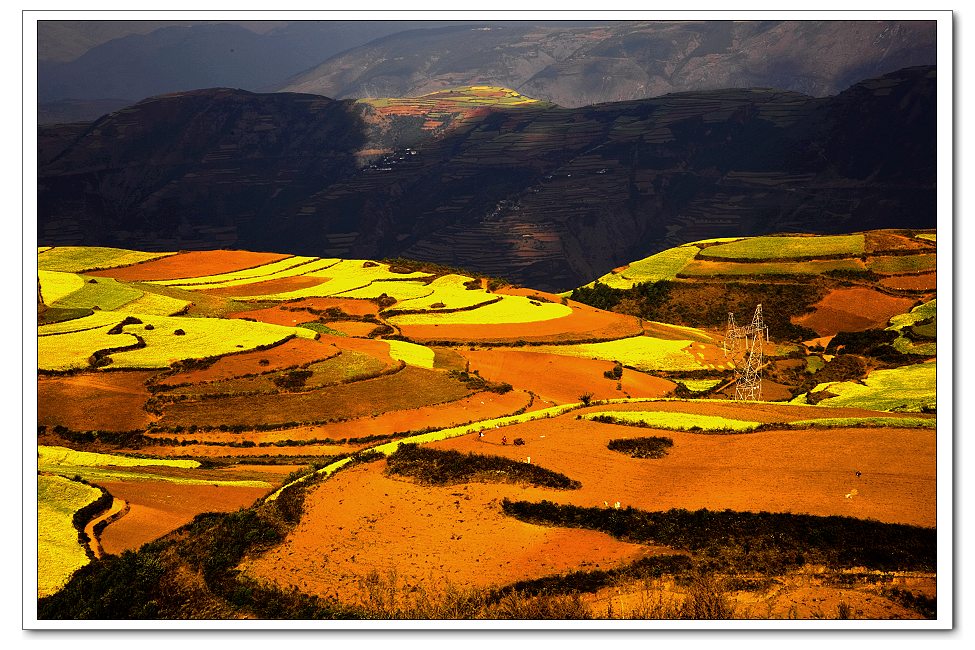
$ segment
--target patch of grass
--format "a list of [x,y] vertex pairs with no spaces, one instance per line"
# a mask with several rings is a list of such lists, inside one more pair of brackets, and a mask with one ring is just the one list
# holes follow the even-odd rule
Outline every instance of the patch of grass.
[[901,332],[905,327],[914,326],[937,318],[937,298],[930,301],[913,308],[910,312],[892,317],[890,320],[890,325],[887,330]]
[[605,411],[597,413],[588,413],[580,416],[591,421],[649,428],[664,429],[685,431],[720,432],[735,432],[740,433],[752,431],[761,426],[761,422],[744,421],[721,417],[670,411]]
[[615,439],[611,440],[607,445],[608,449],[629,455],[634,458],[649,459],[657,459],[665,457],[673,445],[672,439],[664,437],[650,437]]
[[920,239],[935,242],[937,237],[936,233],[919,233],[914,236]]
[[153,315],[172,316],[185,310],[190,305],[189,301],[176,298],[156,293],[144,292],[140,297],[124,305],[125,310],[141,314]]
[[677,381],[690,391],[698,393],[708,391],[722,384],[726,380],[722,379],[701,379],[697,380],[691,379],[682,379]]
[[70,272],[75,273],[126,266],[176,254],[167,252],[157,252],[151,253],[104,247],[88,247],[58,246],[42,252],[38,255],[38,269],[44,270]]
[[126,304],[142,297],[144,292],[125,283],[119,282],[111,278],[100,278],[88,279],[80,289],[58,300],[55,306],[66,308],[87,308],[108,311],[116,310]]
[[863,254],[865,242],[863,233],[850,235],[804,236],[770,236],[752,237],[733,242],[707,247],[701,251],[701,257],[737,259],[754,259],[811,258],[823,256],[858,256]]
[[[812,389],[812,393],[826,392],[830,395],[819,401],[820,405],[834,407],[849,407],[883,411],[910,412],[933,412],[937,407],[936,390],[937,363],[932,362],[873,371],[861,382],[835,382],[820,384]],[[801,395],[797,400],[802,400],[806,397]],[[796,403],[807,403],[802,401]]]
[[38,525],[38,596],[43,597],[56,592],[64,585],[75,571],[89,562],[85,549],[79,542],[79,532],[73,522],[75,513],[98,500],[102,494],[100,490],[89,485],[60,476],[39,475],[37,479],[38,499],[37,521]]
[[551,320],[569,315],[573,312],[569,306],[551,302],[545,303],[533,300],[527,297],[503,295],[501,300],[489,303],[473,309],[444,313],[401,314],[388,318],[391,323],[399,325],[420,325],[435,324],[442,325],[527,323]]
[[857,519],[848,517],[704,510],[690,511],[678,509],[656,512],[633,509],[587,508],[544,501],[538,503],[505,500],[501,504],[504,513],[530,523],[591,529],[601,531],[623,540],[647,544],[663,545],[692,552],[705,568],[776,575],[805,564],[821,564],[833,568],[864,567],[881,570],[935,570],[937,550],[935,529]]
[[403,361],[409,365],[423,368],[432,369],[434,365],[434,351],[425,346],[398,340],[386,340],[390,347],[390,356],[394,359]]
[[102,467],[106,466],[123,467],[150,466],[164,466],[182,468],[196,468],[200,466],[200,462],[193,460],[182,460],[142,458],[111,454],[77,451],[65,447],[45,446],[38,446],[38,465],[40,469],[57,471],[59,466],[86,467]]
[[797,427],[804,426],[828,428],[845,427],[869,427],[888,428],[892,427],[905,428],[937,428],[937,420],[933,418],[891,417],[849,417],[847,418],[822,418],[798,420],[787,423],[789,427]]
[[409,477],[430,485],[448,485],[475,482],[492,482],[513,483],[558,489],[578,489],[582,484],[562,474],[531,464],[512,460],[498,456],[490,456],[421,447],[415,443],[400,444],[395,452],[387,456],[387,471],[392,474]]
[[680,247],[672,248],[632,263],[619,271],[615,271],[600,277],[597,281],[612,288],[621,289],[628,289],[639,283],[672,280],[677,277],[701,250],[695,246],[686,245]]
[[867,268],[876,273],[888,275],[918,273],[926,271],[935,270],[937,266],[937,256],[933,254],[921,254],[919,255],[884,256],[871,258],[867,263]]
[[600,343],[565,345],[545,345],[533,347],[531,351],[544,352],[566,356],[620,362],[627,366],[646,371],[683,371],[700,370],[704,368],[687,349],[691,344],[691,340],[667,340],[644,336],[639,336]]
[[[107,334],[111,326],[105,325],[98,328],[40,336],[38,340],[38,369],[48,371],[63,371],[90,367],[93,356],[97,351],[137,345],[140,341],[132,334]],[[113,313],[114,320],[121,321],[120,314]],[[88,317],[69,322],[80,324]]]
[[297,327],[332,336],[346,337],[347,335],[344,333],[334,329],[321,322],[310,322],[306,323],[303,323],[297,326]]

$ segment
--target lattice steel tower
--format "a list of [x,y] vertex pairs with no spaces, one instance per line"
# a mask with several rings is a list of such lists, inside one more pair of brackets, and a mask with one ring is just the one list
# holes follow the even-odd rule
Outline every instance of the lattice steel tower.
[[764,344],[768,339],[768,330],[762,318],[762,305],[758,304],[751,323],[745,327],[736,325],[733,312],[729,312],[727,333],[723,346],[724,354],[733,361],[736,378],[735,398],[739,400],[761,400],[761,372],[763,368],[763,352]]

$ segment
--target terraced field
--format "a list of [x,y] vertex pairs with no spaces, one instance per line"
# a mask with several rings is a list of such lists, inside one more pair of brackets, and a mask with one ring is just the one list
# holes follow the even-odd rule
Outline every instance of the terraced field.
[[[180,593],[206,593],[215,616],[266,616],[244,594],[267,593],[283,606],[310,595],[366,616],[382,589],[409,610],[423,592],[435,600],[457,589],[483,594],[524,581],[601,580],[626,566],[684,566],[653,575],[677,583],[688,567],[725,566],[723,576],[752,575],[757,570],[729,549],[712,556],[701,547],[643,541],[633,529],[564,525],[516,516],[516,508],[583,508],[622,524],[636,513],[665,517],[669,508],[751,516],[763,511],[792,521],[754,541],[750,558],[778,558],[762,570],[784,586],[794,572],[811,571],[791,550],[775,550],[796,517],[819,517],[823,539],[832,539],[839,521],[911,527],[912,535],[927,536],[935,527],[937,293],[929,287],[935,243],[924,232],[889,231],[825,237],[787,236],[701,240],[623,266],[569,298],[420,263],[320,258],[234,251],[185,252],[145,257],[124,251],[63,251],[39,271],[38,462],[46,575],[37,587],[46,604],[81,587],[69,574],[89,561],[70,517],[102,491],[71,480],[76,476],[108,491],[118,510],[92,531],[107,559],[94,560],[93,571],[116,571],[112,558],[129,549],[180,582]],[[745,322],[759,299],[766,306],[772,335],[765,348],[765,402],[734,402],[734,364],[721,349],[728,310]],[[873,547],[866,562],[934,577],[926,559]],[[408,477],[388,471],[402,443],[424,448]],[[614,452],[643,438],[667,438],[666,453]],[[810,605],[831,587],[820,585],[790,596]],[[574,489],[547,488],[523,477],[555,476]],[[844,571],[855,565],[830,556],[814,570]],[[426,480],[426,471],[463,477],[450,486]],[[642,579],[624,572],[615,584],[630,590]],[[540,599],[574,597],[558,589]]]

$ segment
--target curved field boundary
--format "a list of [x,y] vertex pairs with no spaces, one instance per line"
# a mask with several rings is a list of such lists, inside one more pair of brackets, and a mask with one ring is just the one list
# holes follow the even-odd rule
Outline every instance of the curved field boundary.
[[71,272],[78,273],[111,269],[131,266],[175,255],[173,252],[159,252],[151,253],[106,247],[82,247],[65,246],[48,248],[38,254],[38,268],[44,270]]
[[686,266],[692,262],[702,250],[695,245],[685,245],[663,251],[651,256],[629,264],[599,278],[593,283],[585,286],[592,287],[597,282],[618,289],[628,289],[639,283],[672,280],[677,277]]
[[74,273],[55,271],[51,271],[39,269],[37,273],[41,295],[44,304],[50,305],[84,287],[85,281],[82,277]]
[[129,510],[129,505],[126,501],[113,497],[112,503],[109,509],[88,522],[84,528],[84,533],[87,537],[89,541],[88,546],[95,559],[101,559],[105,554],[99,539],[100,532],[104,527],[125,515]]
[[119,280],[135,282],[153,282],[184,279],[190,280],[196,277],[242,271],[290,258],[287,254],[224,250],[188,251],[119,268],[96,271],[89,274],[99,277],[113,277]]
[[325,259],[313,257],[291,257],[278,261],[244,270],[186,279],[150,281],[165,286],[195,290],[206,288],[221,288],[230,287],[292,275],[302,275],[327,268],[339,262],[335,259]]
[[583,414],[584,419],[598,421],[598,418],[610,418],[613,424],[631,425],[642,426],[647,428],[684,431],[692,431],[697,430],[722,432],[726,431],[743,432],[753,431],[764,424],[756,421],[746,421],[716,416],[711,416],[670,411],[601,411]]
[[79,542],[79,532],[74,523],[75,513],[97,501],[103,493],[98,488],[71,480],[64,476],[37,475],[38,497],[37,524],[38,598],[57,592],[67,582],[72,574],[90,561],[84,548]]
[[701,251],[700,257],[718,261],[762,260],[769,261],[793,261],[852,257],[863,255],[865,248],[865,235],[861,234],[816,236],[767,236],[753,237],[734,242],[707,247]]

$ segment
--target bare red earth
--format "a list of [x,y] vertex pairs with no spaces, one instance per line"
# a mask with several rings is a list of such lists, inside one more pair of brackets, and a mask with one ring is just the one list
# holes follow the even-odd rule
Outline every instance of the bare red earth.
[[244,251],[216,250],[185,252],[126,267],[93,272],[88,275],[117,278],[121,280],[134,281],[166,280],[199,277],[237,271],[252,268],[284,259],[293,256],[275,253],[260,253]]
[[38,376],[38,424],[50,427],[59,425],[78,431],[100,430],[123,431],[145,428],[154,418],[142,408],[150,396],[144,382],[156,372],[118,371],[114,372],[98,372],[56,377]]
[[854,287],[833,290],[824,298],[813,306],[813,312],[792,319],[793,323],[812,329],[822,336],[835,334],[841,331],[860,331],[868,329],[885,327],[892,316],[909,311],[914,305],[914,299],[893,297],[872,289],[861,287]]

